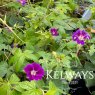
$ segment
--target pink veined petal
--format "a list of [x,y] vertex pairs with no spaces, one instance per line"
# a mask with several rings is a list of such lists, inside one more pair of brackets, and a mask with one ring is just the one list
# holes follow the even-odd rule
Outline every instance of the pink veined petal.
[[83,45],[86,43],[82,40],[79,40],[78,38],[77,43]]
[[81,45],[84,45],[86,43],[83,41],[81,41]]
[[32,64],[27,64],[24,68],[24,70],[26,73],[32,70],[33,70],[33,68]]
[[74,36],[72,37],[73,41],[75,41],[79,38],[76,36]]
[[44,75],[45,73],[43,69],[40,69],[37,73],[37,75],[41,75],[40,74]]
[[35,71],[37,71],[41,68],[43,67],[39,66],[41,65],[35,62],[32,63],[32,64]]

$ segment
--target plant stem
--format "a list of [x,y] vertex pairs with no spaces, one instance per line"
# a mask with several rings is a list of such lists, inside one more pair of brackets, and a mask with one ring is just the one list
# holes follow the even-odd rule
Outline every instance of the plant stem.
[[20,41],[24,42],[13,30],[10,26],[6,25],[8,24],[0,18],[0,21],[12,32]]
[[81,45],[78,45],[77,48],[77,57],[81,48]]

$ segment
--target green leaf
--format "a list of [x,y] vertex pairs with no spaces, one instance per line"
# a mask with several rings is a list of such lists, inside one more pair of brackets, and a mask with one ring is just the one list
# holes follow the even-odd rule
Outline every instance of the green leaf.
[[86,55],[88,60],[90,60],[94,65],[95,63],[95,55],[94,53],[91,57],[88,53]]
[[85,70],[94,71],[95,69],[95,64],[93,64],[90,62],[86,62],[85,66],[84,64],[84,68]]
[[56,95],[56,90],[50,90],[44,95]]
[[33,89],[31,92],[31,90],[23,92],[22,95],[42,95],[42,91],[39,89]]
[[53,3],[54,0],[43,0],[43,6],[48,8],[50,5],[54,4],[54,1]]
[[11,83],[15,83],[20,81],[20,80],[16,74],[12,74],[9,81]]
[[92,56],[95,52],[95,45],[94,44],[90,46],[89,55]]
[[72,59],[68,56],[64,56],[62,60],[63,65],[62,63],[62,65],[65,67],[70,68],[70,59]]
[[25,58],[35,61],[38,61],[38,58],[33,54],[31,53],[34,51],[26,50],[25,50],[23,54],[24,54]]
[[15,55],[11,57],[9,61],[10,64],[13,64],[15,71],[18,72],[22,69],[21,68],[23,65],[25,61],[25,57],[20,49],[16,48],[18,49],[15,49],[13,53]]
[[6,49],[11,51],[11,49],[9,45],[1,44],[0,45],[0,52],[2,49]]
[[0,76],[0,82],[3,82],[3,80]]
[[21,5],[17,2],[11,2],[7,4],[7,7],[12,8],[18,9]]
[[39,88],[43,88],[44,85],[45,87],[45,84],[43,80],[40,80],[36,82],[37,87]]
[[73,48],[76,47],[76,43],[73,41],[71,41],[67,43],[67,47],[69,48]]
[[7,92],[8,86],[9,85],[5,84],[1,86],[0,87],[0,94],[3,95],[8,95]]
[[32,82],[26,81],[22,82],[19,82],[15,88],[17,91],[21,92],[26,90],[27,91],[31,90],[31,91],[35,89],[36,89],[36,85],[35,81],[30,81]]
[[[86,82],[88,87],[94,86],[92,85],[95,84],[95,78],[93,79],[86,78]],[[94,75],[95,77],[95,74]]]
[[45,95],[60,95],[60,93],[62,93],[60,89],[56,87],[54,83],[50,81],[49,84],[49,89]]
[[7,62],[3,61],[1,62],[0,63],[0,77],[4,77],[8,70],[8,66]]
[[21,69],[21,68],[23,65],[25,61],[25,57],[24,56],[20,56],[17,61],[14,62],[16,62],[14,66],[14,69],[17,71],[15,72],[19,72]]
[[10,92],[10,95],[22,95],[20,92],[13,90]]

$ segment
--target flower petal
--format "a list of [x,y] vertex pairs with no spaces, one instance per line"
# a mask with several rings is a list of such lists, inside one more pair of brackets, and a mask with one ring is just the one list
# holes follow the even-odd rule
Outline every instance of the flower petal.
[[32,69],[33,71],[33,65],[31,64],[27,64],[24,68],[24,70],[26,73],[31,71]]

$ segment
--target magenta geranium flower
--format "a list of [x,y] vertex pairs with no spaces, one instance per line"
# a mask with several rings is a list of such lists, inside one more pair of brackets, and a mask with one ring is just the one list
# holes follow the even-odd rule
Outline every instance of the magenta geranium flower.
[[40,65],[40,64],[33,62],[34,63],[28,64],[24,67],[24,71],[26,74],[28,79],[31,80],[41,80],[44,75],[44,70]]
[[24,6],[26,4],[27,0],[16,0],[19,2]]
[[53,37],[54,36],[58,36],[59,35],[58,31],[59,30],[55,28],[51,28],[50,31]]
[[72,36],[73,41],[76,41],[78,45],[79,44],[84,45],[86,40],[89,40],[90,39],[90,35],[84,30],[81,30],[79,29],[75,31]]

